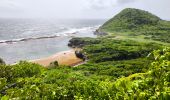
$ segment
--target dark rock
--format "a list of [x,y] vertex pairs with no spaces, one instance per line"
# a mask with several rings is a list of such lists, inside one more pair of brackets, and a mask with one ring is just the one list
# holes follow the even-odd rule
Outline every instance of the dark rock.
[[75,53],[75,55],[79,58],[84,60],[84,61],[88,58],[80,51],[76,50]]
[[98,29],[94,32],[95,35],[104,36],[102,35],[107,35],[107,33],[105,32],[103,32]]

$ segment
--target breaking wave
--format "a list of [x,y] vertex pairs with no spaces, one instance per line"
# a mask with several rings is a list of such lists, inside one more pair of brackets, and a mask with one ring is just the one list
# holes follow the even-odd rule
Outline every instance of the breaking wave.
[[0,40],[0,44],[5,43],[10,44],[14,43],[27,41],[34,40],[42,39],[55,38],[64,36],[65,37],[70,37],[80,32],[84,31],[88,31],[89,30],[94,31],[101,26],[99,26],[98,24],[98,26],[90,27],[76,28],[71,28],[65,31],[61,32],[59,32],[55,34],[48,36],[33,37],[27,38],[12,39],[8,40]]

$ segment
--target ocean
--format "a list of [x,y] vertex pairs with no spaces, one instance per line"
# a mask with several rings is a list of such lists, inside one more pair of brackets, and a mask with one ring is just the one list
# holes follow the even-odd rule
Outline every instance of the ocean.
[[90,20],[85,19],[73,20],[67,20],[45,19],[0,19],[0,58],[1,58],[8,64],[10,64],[18,62],[21,60],[28,60],[37,59],[50,56],[58,52],[67,50],[72,49],[67,46],[69,40],[73,37],[96,37],[93,33],[97,28],[105,22],[105,20],[96,20],[88,19]]

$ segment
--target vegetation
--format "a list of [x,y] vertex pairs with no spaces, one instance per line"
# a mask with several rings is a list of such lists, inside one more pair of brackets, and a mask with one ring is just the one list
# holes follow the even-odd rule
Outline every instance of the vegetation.
[[[147,38],[151,38],[156,37],[159,41],[168,42],[169,40],[165,38],[166,35],[169,29],[169,23],[161,20],[161,19],[145,11],[140,10],[136,9],[126,9],[119,14],[114,18],[109,21],[100,28],[100,30],[105,31],[112,33],[111,35],[95,38],[74,38],[70,40],[68,46],[76,48],[81,48],[82,52],[75,52],[78,57],[88,59],[85,64],[76,67],[64,66],[59,66],[57,61],[51,63],[48,69],[42,66],[24,61],[22,61],[15,65],[5,65],[4,63],[0,63],[0,99],[5,100],[11,99],[26,100],[24,99],[31,100],[76,100],[170,100],[170,49],[167,44],[161,42],[149,41],[138,41],[134,34],[138,35],[142,32]],[[129,35],[133,35],[135,39],[125,38],[116,38],[118,37],[112,34],[115,32],[120,32],[120,31]],[[161,35],[154,35],[158,32],[149,29],[158,29]],[[157,28],[162,24],[162,30]],[[117,21],[119,23],[116,25]],[[167,28],[164,26],[167,25]],[[120,25],[124,23],[124,25]]]
[[85,46],[86,45],[95,44],[100,43],[100,39],[86,38],[81,39],[83,38],[71,38],[73,39],[69,40],[68,46],[75,48],[81,48]]
[[[145,72],[149,67],[148,68],[149,64],[154,60],[146,58],[147,55],[155,49],[157,49],[161,48],[161,45],[153,43],[144,43],[128,40],[119,40],[111,39],[103,37],[104,38],[99,38],[95,39],[94,38],[92,42],[97,41],[96,44],[91,44],[90,41],[92,39],[87,38],[78,38],[78,40],[83,41],[88,41],[89,44],[82,44],[82,43],[79,45],[87,45],[82,48],[83,49],[82,53],[86,55],[88,59],[88,63],[85,64],[80,66],[77,68],[75,69],[82,71],[87,71],[88,73],[92,73],[96,75],[107,75],[112,76],[115,78],[122,76],[128,76],[134,73],[141,72]],[[77,42],[76,46],[79,47],[80,47]],[[75,40],[76,38],[72,39]]]
[[56,68],[59,66],[58,61],[54,61],[53,63],[52,61],[48,67],[49,68],[51,69]]
[[[106,71],[105,73],[109,71],[107,65],[102,65],[98,67],[96,66],[92,68],[88,67],[89,64],[84,65],[76,68],[66,67],[59,67],[56,69],[49,70],[39,66],[39,65],[26,62],[22,62],[18,64],[13,66],[1,65],[1,70],[4,73],[0,75],[0,90],[1,96],[0,94],[1,99],[26,99],[30,100],[39,99],[48,99],[52,100],[61,99],[97,99],[101,100],[106,99],[116,99],[118,100],[123,99],[127,99],[131,100],[136,99],[141,99],[170,100],[170,95],[169,93],[170,89],[169,84],[170,86],[170,78],[169,80],[170,72],[170,48],[165,48],[163,49],[154,51],[150,53],[150,57],[155,59],[151,64],[148,70],[144,73],[140,73],[132,74],[126,77],[115,78],[116,73],[122,74],[116,71],[116,67],[112,66],[113,70],[112,73],[116,72],[114,76],[114,74],[110,75],[100,73],[100,71]],[[22,71],[20,70],[26,66],[31,69],[26,69]],[[33,65],[38,71],[32,70]],[[16,69],[20,69],[17,71],[16,73]],[[28,73],[32,73],[31,75]]]
[[146,39],[152,39],[158,41],[166,42],[170,43],[170,39],[168,38],[170,35],[170,23],[169,21],[165,21],[154,15],[146,11],[141,10],[132,8],[127,8],[122,11],[114,17],[108,21],[102,26],[100,27],[100,31],[102,31],[110,33],[122,33],[122,35],[126,34],[133,35],[145,35]]
[[101,28],[102,29],[106,29],[108,31],[124,31],[133,30],[137,30],[142,27],[146,25],[148,26],[152,26],[157,25],[160,20],[161,22],[161,19],[154,15],[146,11],[141,10],[137,9],[136,9],[129,8],[125,9],[118,14],[113,18],[104,24]]

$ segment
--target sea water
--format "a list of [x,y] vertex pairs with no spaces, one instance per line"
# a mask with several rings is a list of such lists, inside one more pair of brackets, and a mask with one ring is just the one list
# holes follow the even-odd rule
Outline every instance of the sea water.
[[17,62],[21,60],[27,60],[38,59],[40,58],[49,56],[58,52],[67,50],[71,49],[67,46],[69,40],[73,37],[96,37],[93,33],[99,26],[103,24],[105,20],[97,20],[87,19],[71,20],[47,19],[0,19],[0,58],[4,59],[7,64],[11,64]]

